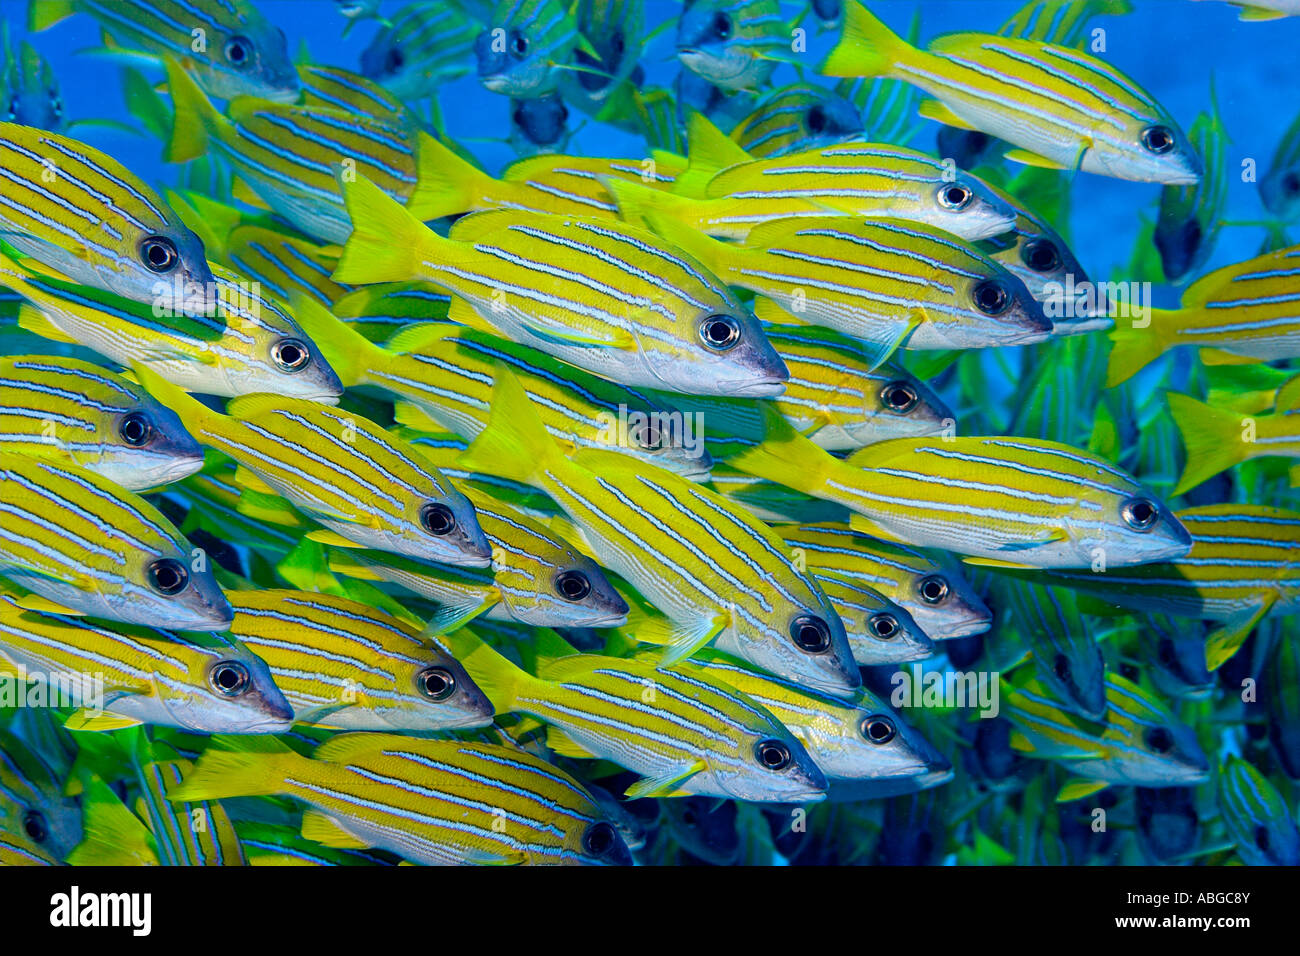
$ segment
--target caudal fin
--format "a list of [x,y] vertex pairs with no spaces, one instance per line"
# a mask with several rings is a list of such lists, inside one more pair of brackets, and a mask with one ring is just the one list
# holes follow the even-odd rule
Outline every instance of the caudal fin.
[[749,474],[775,482],[797,491],[815,495],[825,485],[827,464],[835,462],[828,453],[797,432],[773,406],[765,404],[763,408],[764,440],[759,444],[727,459],[726,464]]
[[1163,313],[1153,310],[1153,324],[1143,328],[1135,328],[1130,325],[1118,324],[1107,334],[1112,346],[1109,358],[1106,387],[1114,387],[1128,380],[1161,355],[1165,349],[1163,337],[1156,330],[1154,323]]
[[1236,412],[1221,410],[1179,393],[1167,393],[1166,397],[1171,415],[1182,437],[1186,452],[1186,462],[1183,473],[1172,494],[1179,495],[1199,485],[1210,478],[1250,457],[1250,444],[1244,440],[1242,415]]
[[283,792],[285,777],[291,772],[311,762],[271,736],[226,737],[216,736],[200,758],[197,764],[178,786],[171,787],[166,797],[173,802],[189,802],[246,796],[268,796]]
[[335,282],[347,284],[367,284],[405,281],[418,277],[421,255],[447,241],[436,235],[406,209],[363,176],[346,179],[340,174],[340,185],[353,228],[332,277]]
[[474,211],[483,208],[483,197],[491,195],[498,182],[425,132],[419,132],[417,139],[417,184],[405,208],[414,216],[423,221]]
[[338,319],[314,299],[304,295],[294,299],[294,311],[298,324],[316,345],[345,387],[351,387],[366,381],[368,369],[375,367],[384,368],[391,356],[386,349],[368,340],[352,327]]
[[501,363],[497,363],[488,425],[459,457],[456,463],[464,468],[521,482],[533,483],[536,476],[548,462],[564,461],[562,452],[546,430],[537,412],[515,375]]
[[818,68],[818,72],[825,76],[840,77],[870,77],[887,75],[895,63],[905,58],[913,49],[856,0],[850,0],[844,5],[843,28],[841,37]]
[[168,162],[185,162],[203,156],[207,151],[210,124],[218,120],[219,115],[210,100],[186,70],[175,60],[169,57],[165,61],[169,91],[173,101],[174,117],[170,139],[166,147],[165,158]]
[[173,383],[165,379],[146,365],[139,363],[134,363],[131,368],[136,380],[159,402],[174,412],[189,426],[218,421],[225,416],[204,404]]

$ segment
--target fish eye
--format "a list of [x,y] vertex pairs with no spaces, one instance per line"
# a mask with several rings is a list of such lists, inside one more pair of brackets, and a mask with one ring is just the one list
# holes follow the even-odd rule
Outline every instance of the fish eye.
[[119,432],[123,440],[129,445],[139,447],[148,443],[152,435],[153,430],[149,419],[144,413],[134,412],[124,417],[119,426]]
[[972,189],[960,184],[949,184],[942,187],[937,194],[940,205],[952,211],[960,211],[968,205],[973,197]]
[[1144,129],[1141,134],[1142,145],[1150,152],[1157,155],[1169,152],[1175,146],[1175,138],[1173,132],[1166,126],[1156,125]]
[[1005,287],[999,282],[992,280],[985,280],[977,285],[973,291],[972,298],[975,305],[980,311],[989,316],[997,316],[1006,311],[1010,301],[1010,297]]
[[662,437],[659,427],[652,421],[647,421],[646,423],[634,429],[630,433],[637,445],[644,449],[650,450],[659,449]]
[[1148,747],[1155,753],[1166,753],[1173,749],[1174,743],[1173,736],[1167,728],[1161,727],[1150,727],[1144,733],[1144,739]]
[[6,120],[11,121],[16,120],[21,104],[16,94],[10,98],[6,113]]
[[30,839],[39,844],[44,843],[50,836],[48,825],[44,814],[37,810],[31,810],[23,817],[23,827],[25,832]]
[[227,42],[224,49],[225,58],[231,65],[237,68],[245,68],[253,58],[253,46],[252,41],[245,37],[237,35],[231,37]]
[[51,109],[55,116],[61,116],[63,112],[63,105],[59,97],[54,97],[51,102]]
[[419,673],[416,678],[416,684],[419,691],[422,695],[432,701],[439,702],[448,699],[456,691],[456,681],[454,676],[447,668],[437,666],[427,668]]
[[860,725],[860,732],[864,739],[873,744],[880,745],[887,743],[895,737],[897,732],[896,725],[890,717],[883,715],[872,715],[865,718]]
[[946,599],[949,593],[949,585],[943,577],[936,575],[932,575],[924,578],[919,582],[918,591],[921,598],[927,605],[938,605]]
[[903,414],[912,410],[919,403],[919,395],[916,389],[907,382],[891,382],[883,387],[880,394],[881,401],[888,410],[896,413]]
[[223,661],[213,665],[209,676],[210,682],[215,691],[225,697],[237,697],[245,693],[251,682],[251,676],[249,670],[243,663],[236,661]]
[[521,59],[527,55],[530,46],[528,38],[523,34],[518,32],[514,32],[511,43],[512,51],[515,57]]
[[713,33],[716,38],[720,40],[726,40],[730,38],[733,28],[733,24],[730,15],[723,11],[719,11],[713,16],[712,27]]
[[1069,681],[1071,674],[1071,666],[1068,658],[1064,653],[1059,653],[1055,655],[1053,663],[1053,672],[1060,681]]
[[430,533],[436,536],[445,536],[456,528],[456,520],[452,510],[445,505],[437,503],[424,504],[420,511],[419,517],[422,527]]
[[1294,195],[1300,192],[1300,175],[1293,171],[1285,173],[1282,179],[1282,187],[1285,192],[1290,195]]
[[598,822],[589,826],[585,831],[582,837],[582,844],[585,851],[592,856],[601,857],[610,852],[617,845],[617,835],[612,825],[605,822]]
[[271,353],[272,359],[281,371],[290,373],[299,371],[309,365],[311,360],[311,353],[305,343],[295,338],[285,338],[278,341],[272,346]]
[[805,652],[814,654],[826,652],[831,647],[831,634],[828,625],[821,618],[810,615],[802,615],[795,618],[790,629],[791,638],[798,647]]
[[147,573],[150,586],[159,593],[166,596],[172,596],[180,593],[187,587],[189,579],[188,571],[181,562],[170,558],[164,558],[153,562],[148,566]]
[[558,592],[564,599],[575,602],[579,601],[586,597],[591,591],[591,584],[586,574],[578,570],[570,570],[562,573],[556,579],[555,585]]
[[1137,498],[1125,502],[1121,509],[1121,515],[1125,523],[1134,530],[1145,532],[1153,528],[1159,517],[1159,508],[1153,501],[1143,498]]
[[403,53],[399,47],[393,47],[388,52],[385,59],[385,70],[389,73],[395,73],[403,67],[405,61]]
[[891,640],[897,635],[899,628],[896,618],[888,613],[879,613],[871,617],[868,621],[869,628],[876,637],[885,640]]
[[160,236],[151,236],[142,241],[140,249],[141,259],[147,268],[154,273],[163,274],[170,272],[175,269],[181,259],[175,245],[170,239]]
[[1024,264],[1033,271],[1043,273],[1052,272],[1060,268],[1062,263],[1059,251],[1054,243],[1046,239],[1035,239],[1025,244],[1021,251],[1021,257]]
[[1174,646],[1172,641],[1168,638],[1163,638],[1158,642],[1157,649],[1157,658],[1160,663],[1166,666],[1172,665],[1176,659]]
[[700,338],[704,345],[713,350],[719,352],[729,350],[737,344],[741,337],[741,329],[738,321],[729,315],[718,314],[706,318],[701,324],[699,330]]
[[1254,833],[1254,841],[1256,846],[1259,850],[1267,852],[1270,848],[1270,839],[1267,827],[1261,824],[1257,824]]
[[828,124],[824,107],[819,104],[811,107],[806,114],[806,126],[809,132],[814,134],[818,134],[824,131]]
[[764,768],[774,771],[780,771],[789,766],[792,760],[792,754],[788,747],[780,741],[773,739],[768,739],[759,742],[755,747],[755,755],[759,762]]

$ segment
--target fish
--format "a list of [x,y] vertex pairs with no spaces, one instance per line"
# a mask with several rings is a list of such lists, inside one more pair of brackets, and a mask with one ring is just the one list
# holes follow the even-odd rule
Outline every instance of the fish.
[[1279,143],[1268,168],[1259,178],[1260,199],[1268,211],[1286,223],[1300,217],[1300,114],[1287,129]]
[[373,847],[391,852],[411,862],[433,865],[487,864],[631,865],[631,856],[619,834],[588,793],[568,775],[528,753],[493,745],[382,734],[348,733],[331,738],[307,759],[271,737],[229,741],[217,738],[199,760],[192,774],[168,795],[172,800],[220,799],[224,797],[279,794],[306,803],[301,832],[309,840],[339,848]]
[[57,133],[65,129],[67,122],[59,82],[52,65],[29,42],[22,42],[16,52],[10,41],[7,21],[3,30],[3,63],[0,70],[0,121],[38,128]]
[[1300,833],[1285,800],[1274,785],[1251,764],[1239,757],[1230,755],[1218,772],[1218,802],[1224,822],[1242,860],[1250,866],[1300,866]]
[[359,113],[389,125],[419,127],[420,121],[404,104],[401,98],[366,76],[338,67],[323,66],[315,64],[300,64],[298,70],[302,90],[301,105]]
[[193,548],[168,519],[146,500],[93,473],[61,462],[6,453],[0,455],[0,510],[6,517],[0,533],[0,574],[45,600],[25,599],[29,604],[116,621],[174,628],[221,629],[229,624],[232,613],[201,550]]
[[1200,113],[1189,130],[1190,142],[1202,160],[1203,176],[1196,186],[1167,186],[1162,189],[1159,214],[1153,233],[1153,241],[1159,252],[1164,275],[1169,281],[1176,282],[1198,270],[1210,256],[1217,241],[1226,207],[1228,182],[1225,170],[1226,164],[1227,135],[1212,93],[1210,113]]
[[655,464],[695,480],[706,477],[712,462],[701,441],[693,442],[673,420],[671,406],[654,394],[608,381],[561,362],[540,351],[458,326],[423,324],[406,327],[381,346],[370,342],[322,309],[303,308],[299,312],[349,387],[368,387],[382,391],[395,399],[395,419],[401,424],[423,431],[451,431],[469,440],[477,436],[487,424],[495,362],[506,364],[520,379],[538,411],[550,436],[570,450],[596,448],[614,451]]
[[[170,57],[180,59],[209,95],[223,99],[251,96],[282,102],[292,102],[299,94],[298,77],[288,52],[287,37],[246,0],[33,0],[29,4],[29,30],[40,32],[77,13],[91,16],[106,34],[128,51],[139,51],[155,61]],[[112,47],[108,52],[117,53],[120,48]]]
[[825,593],[843,623],[854,660],[860,667],[902,663],[931,657],[935,650],[933,642],[905,609],[871,588],[833,572],[813,570],[811,575]]
[[610,452],[584,451],[567,460],[546,435],[517,379],[504,367],[497,371],[489,426],[458,459],[463,466],[534,484],[551,496],[581,530],[599,563],[626,579],[671,620],[665,664],[677,662],[709,642],[773,672],[808,685],[834,691],[851,690],[861,682],[841,622],[816,582],[793,565],[789,552],[770,529],[722,497],[673,474]]
[[66,773],[59,773],[41,750],[24,742],[10,727],[0,732],[0,830],[31,841],[33,851],[41,851],[61,861],[82,840],[83,830],[80,806],[74,797],[64,795]]
[[760,99],[753,113],[739,122],[729,135],[745,152],[758,159],[773,158],[866,137],[862,114],[852,102],[834,92],[813,84],[797,84],[770,91]]
[[771,220],[801,217],[897,218],[930,225],[971,241],[999,235],[1015,227],[1016,212],[994,196],[979,179],[918,151],[888,144],[854,141],[757,161],[697,113],[689,122],[689,170],[677,178],[670,196],[661,197],[659,211],[716,238],[744,240],[754,228]]
[[191,306],[204,307],[211,303],[213,278],[200,239],[151,188],[111,157],[83,143],[58,134],[13,123],[0,123],[0,178],[6,185],[0,197],[0,232],[8,246],[75,282],[152,306],[161,304],[176,310]]
[[1165,615],[1143,614],[1136,616],[1139,651],[1147,665],[1146,672],[1157,690],[1169,697],[1187,699],[1205,699],[1213,692],[1214,677],[1206,667],[1205,635],[1196,628],[1188,629],[1185,622],[1177,621]]
[[1112,568],[1182,557],[1191,547],[1191,538],[1171,510],[1127,473],[1096,456],[1063,444],[1029,439],[963,436],[948,439],[898,439],[869,446],[840,461],[797,434],[784,420],[769,411],[767,441],[728,459],[730,466],[855,510],[854,527],[878,536],[922,547],[942,548],[988,562],[1044,568],[1090,567],[1100,552]]
[[212,409],[142,366],[135,373],[152,395],[180,414],[196,440],[233,458],[240,467],[235,479],[244,487],[244,496],[280,495],[328,530],[312,532],[309,537],[343,547],[372,547],[464,567],[487,567],[491,551],[468,500],[414,449],[364,417],[319,404],[267,394],[244,395],[229,401],[225,415]]
[[564,101],[558,94],[554,93],[532,99],[512,100],[510,112],[511,130],[508,138],[519,153],[523,154],[541,151],[552,152],[560,148],[567,138],[569,113]]
[[443,85],[469,73],[480,25],[460,11],[454,3],[428,4],[410,3],[398,10],[360,54],[360,72],[385,88],[400,101],[409,102],[435,94]]
[[275,589],[233,590],[227,593],[236,614],[228,633],[261,658],[292,709],[295,723],[348,731],[426,732],[478,727],[491,724],[493,706],[452,653],[444,638],[431,629],[421,631],[409,622],[361,602],[325,594]]
[[[778,395],[789,373],[762,333],[758,323],[720,281],[651,233],[623,224],[501,211],[461,218],[447,239],[437,236],[362,177],[343,186],[356,228],[344,248],[334,279],[343,282],[403,281],[418,278],[438,283],[454,293],[450,316],[454,321],[499,334],[627,386],[750,397]],[[548,260],[556,253],[563,257],[558,264]]]
[[1003,697],[1008,717],[1015,726],[1011,746],[1030,758],[1054,760],[1088,783],[1067,789],[1056,799],[1074,799],[1113,783],[1151,787],[1196,786],[1209,780],[1209,764],[1193,730],[1179,721],[1156,697],[1114,672],[1106,676],[1106,721],[1093,723],[1066,711],[1032,678],[1017,686],[1004,684]]
[[[4,590],[0,595],[0,668],[48,680],[49,693],[66,693],[75,711],[67,727],[83,730],[111,730],[147,723],[203,733],[261,734],[287,732],[294,713],[274,683],[264,662],[239,642],[222,633],[188,633],[117,623],[110,626],[54,611],[28,608],[15,591]],[[97,688],[84,675],[93,675]]]
[[866,343],[874,361],[884,361],[896,348],[941,350],[1027,344],[1050,338],[1053,325],[1022,283],[994,261],[938,229],[889,219],[786,219],[767,222],[750,230],[743,246],[717,241],[661,212],[659,194],[628,182],[610,184],[625,218],[643,223],[687,252],[726,283],[755,292],[755,315],[771,323],[804,322],[830,328]]
[[1232,409],[1212,406],[1193,397],[1176,392],[1165,393],[1169,412],[1182,438],[1186,450],[1185,467],[1172,494],[1178,495],[1198,486],[1215,475],[1244,461],[1262,457],[1300,458],[1300,377],[1289,381],[1277,390],[1272,412],[1247,415]]
[[1265,21],[1286,17],[1300,15],[1300,3],[1295,0],[1228,0],[1239,9],[1239,19],[1246,21]]
[[1140,788],[1134,788],[1134,801],[1136,812],[1136,837],[1141,851],[1150,862],[1160,864],[1179,861],[1194,851],[1200,824],[1194,791],[1189,788],[1172,787],[1162,788]]
[[791,60],[791,30],[781,17],[778,0],[689,0],[678,21],[676,38],[677,58],[688,69],[724,90],[753,90],[762,87],[782,60]]
[[700,674],[728,684],[771,713],[798,738],[827,779],[829,801],[851,801],[878,798],[940,785],[952,779],[952,765],[933,745],[867,688],[860,688],[846,698],[815,691],[753,670],[737,659],[709,649],[681,666],[682,671]]
[[644,0],[578,0],[573,10],[575,25],[596,55],[581,46],[574,49],[572,66],[577,68],[560,73],[559,90],[563,97],[585,113],[608,122],[615,122],[619,117],[608,114],[611,106],[616,107],[626,84],[640,85],[644,71],[639,69],[638,61],[645,32]]
[[1172,116],[1132,80],[1102,60],[1066,46],[981,33],[955,33],[936,38],[924,52],[900,39],[856,0],[846,2],[842,36],[817,69],[826,76],[879,76],[903,80],[935,98],[922,104],[921,114],[954,127],[981,130],[1017,146],[1007,157],[1027,164],[1085,171],[1132,181],[1177,185],[1198,183],[1203,169],[1197,153]]
[[1266,663],[1263,682],[1265,689],[1262,699],[1267,717],[1267,736],[1273,752],[1286,775],[1293,780],[1300,779],[1300,698],[1297,690],[1300,686],[1300,642],[1297,638],[1293,618],[1283,618],[1281,633]]
[[816,801],[823,797],[827,780],[796,738],[778,719],[743,695],[694,668],[659,668],[654,660],[641,661],[578,653],[552,632],[539,631],[535,637],[537,676],[524,672],[485,643],[462,632],[452,637],[466,666],[501,710],[523,712],[549,723],[548,747],[559,755],[612,760],[642,777],[625,791],[628,798],[669,797],[690,794],[757,801],[786,802]]
[[140,491],[180,480],[198,471],[203,465],[202,451],[176,415],[153,399],[140,386],[108,370],[78,359],[54,356],[20,355],[0,358],[0,445],[5,451],[59,460],[93,472],[129,491]]
[[557,0],[498,0],[490,19],[474,40],[474,53],[477,60],[477,76],[487,90],[520,99],[531,98],[552,92],[556,87],[562,67],[581,45],[591,57],[599,55],[580,35],[569,5]]
[[297,826],[286,824],[237,821],[235,825],[241,847],[251,866],[392,866],[391,860],[381,851],[375,851],[327,847],[302,837]]

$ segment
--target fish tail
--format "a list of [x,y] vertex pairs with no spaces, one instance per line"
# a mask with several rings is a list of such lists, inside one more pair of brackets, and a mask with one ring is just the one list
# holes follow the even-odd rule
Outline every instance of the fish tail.
[[893,66],[913,51],[911,46],[895,34],[859,2],[851,0],[844,5],[843,28],[841,37],[818,68],[818,72],[826,76],[857,77],[887,76]]
[[28,13],[28,31],[33,32],[40,32],[73,15],[75,11],[71,0],[29,0]]
[[454,633],[443,637],[454,656],[490,701],[498,715],[517,709],[521,692],[545,687],[545,683],[522,670],[467,629],[463,628]]
[[1238,413],[1215,408],[1186,395],[1171,392],[1166,395],[1170,413],[1182,437],[1186,453],[1186,465],[1173,494],[1180,495],[1249,457],[1249,448],[1242,435],[1242,416]]
[[415,217],[423,221],[471,211],[479,207],[478,197],[490,191],[496,181],[427,133],[420,131],[417,141],[417,184],[405,208]]
[[308,296],[302,296],[294,302],[295,316],[298,323],[320,350],[345,387],[351,387],[366,381],[368,367],[385,367],[390,357],[388,350],[368,340],[353,328],[336,317],[317,301]]
[[464,468],[522,482],[530,482],[548,464],[563,461],[563,455],[545,428],[537,412],[514,374],[502,364],[497,363],[488,425],[457,459],[457,464]]
[[270,796],[283,792],[285,778],[295,769],[310,762],[271,736],[226,737],[215,736],[212,745],[205,750],[193,769],[178,786],[170,788],[166,798],[174,802],[187,802],[247,796]]
[[340,183],[353,228],[332,277],[334,281],[349,284],[366,284],[395,281],[408,281],[418,273],[421,252],[446,241],[424,226],[423,222],[364,177],[358,176],[353,180]]
[[[1161,355],[1165,349],[1164,339],[1153,325],[1141,329],[1117,324],[1108,334],[1112,346],[1109,358],[1106,387],[1114,387],[1126,381]],[[1152,309],[1153,322],[1167,313]]]
[[727,249],[726,245],[689,226],[687,216],[694,205],[694,201],[637,183],[619,179],[607,179],[605,186],[617,202],[621,216],[624,220],[655,232],[695,258],[712,271],[717,272],[720,253]]
[[134,363],[131,368],[136,379],[155,399],[178,415],[184,421],[192,425],[207,424],[226,417],[203,404],[180,387],[169,381],[142,363]]
[[825,466],[828,454],[800,434],[770,405],[763,404],[764,439],[761,443],[725,460],[727,465],[761,478],[771,480],[807,494],[814,494],[826,481]]
[[688,140],[688,168],[677,177],[672,190],[676,195],[692,197],[705,197],[707,184],[719,173],[731,167],[753,161],[753,157],[702,114],[694,112],[687,119]]
[[185,162],[203,156],[207,150],[209,126],[216,111],[208,97],[183,67],[169,56],[165,62],[169,90],[174,104],[174,116],[170,139],[167,145],[165,159],[169,162]]

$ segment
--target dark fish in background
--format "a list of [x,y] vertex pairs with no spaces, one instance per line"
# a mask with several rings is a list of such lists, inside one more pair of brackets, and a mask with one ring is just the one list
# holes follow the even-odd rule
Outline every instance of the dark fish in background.
[[561,145],[566,138],[569,113],[561,96],[555,93],[532,99],[512,99],[510,110],[511,129],[509,139],[520,153],[531,153],[550,150]]
[[468,73],[471,68],[476,39],[483,27],[448,3],[412,3],[400,10],[389,25],[378,32],[361,54],[360,70],[363,75],[377,82],[403,101],[417,100],[435,93],[440,86]]
[[1194,789],[1185,787],[1153,788],[1136,787],[1134,791],[1137,842],[1144,856],[1151,864],[1167,864],[1192,851],[1196,846],[1200,828]]
[[809,84],[797,84],[771,91],[762,97],[753,113],[743,119],[730,135],[749,154],[758,158],[774,157],[863,137],[865,132],[861,113],[853,103],[829,89]]
[[66,121],[58,80],[51,65],[29,43],[24,42],[15,50],[10,41],[7,21],[3,29],[3,68],[0,74],[0,120],[57,132],[65,129]]
[[1163,187],[1153,239],[1159,253],[1165,277],[1170,281],[1176,282],[1196,272],[1208,259],[1217,240],[1227,199],[1227,181],[1225,171],[1227,137],[1212,94],[1212,111],[1199,115],[1189,130],[1189,140],[1200,156],[1203,164],[1202,178],[1198,184]]

